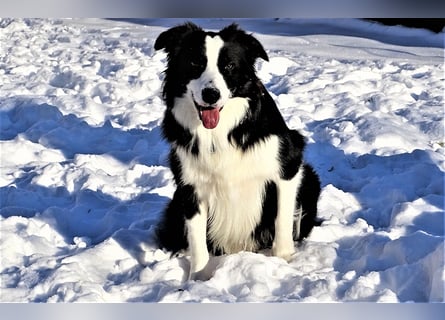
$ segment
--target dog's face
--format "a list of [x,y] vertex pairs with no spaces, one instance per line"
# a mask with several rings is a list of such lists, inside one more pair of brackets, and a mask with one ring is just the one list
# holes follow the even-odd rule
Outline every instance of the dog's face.
[[164,94],[168,107],[173,108],[175,98],[188,99],[193,107],[189,111],[197,115],[206,129],[214,129],[218,124],[221,112],[230,99],[237,98],[247,98],[250,88],[256,84],[256,80],[254,64],[256,59],[260,57],[268,61],[268,56],[261,45],[255,38],[241,30],[235,25],[231,25],[223,29],[218,33],[205,31],[193,24],[187,23],[170,29],[162,33],[155,42],[155,49],[165,49],[168,55],[168,66],[165,73]]

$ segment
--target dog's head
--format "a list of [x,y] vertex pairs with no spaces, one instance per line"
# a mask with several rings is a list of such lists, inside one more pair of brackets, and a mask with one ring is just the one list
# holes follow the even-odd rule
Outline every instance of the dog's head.
[[251,87],[256,85],[257,79],[254,66],[257,58],[269,59],[262,45],[253,37],[237,27],[235,23],[217,32],[207,32],[192,23],[187,23],[172,28],[160,34],[155,43],[155,50],[164,49],[168,55],[168,64],[165,74],[163,94],[168,106],[173,109],[175,98],[185,98],[192,101],[195,109],[204,126],[209,129],[215,128],[218,124],[221,111],[229,100],[237,97],[248,98]]

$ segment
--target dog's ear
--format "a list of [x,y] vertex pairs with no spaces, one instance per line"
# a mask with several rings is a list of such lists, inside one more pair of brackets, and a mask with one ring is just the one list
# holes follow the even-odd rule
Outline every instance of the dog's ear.
[[248,48],[248,53],[252,56],[254,60],[257,58],[261,58],[265,60],[265,61],[269,61],[268,55],[261,44],[256,38],[242,30],[239,27],[235,22],[220,31],[220,35],[224,40],[228,40],[235,41],[239,43]]
[[201,28],[191,22],[187,22],[187,23],[171,28],[166,31],[162,32],[158,37],[155,42],[154,47],[155,50],[165,49],[167,53],[172,53],[173,49],[178,46],[182,39],[188,34],[192,32],[202,30]]

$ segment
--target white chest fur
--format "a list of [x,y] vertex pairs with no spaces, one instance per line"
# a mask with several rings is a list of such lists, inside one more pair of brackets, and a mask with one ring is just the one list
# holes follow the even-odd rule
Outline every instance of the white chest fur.
[[195,156],[181,148],[177,148],[177,153],[181,162],[184,183],[193,185],[195,189],[202,208],[207,211],[208,219],[207,233],[217,247],[223,248],[226,253],[237,252],[243,250],[256,250],[255,245],[250,236],[261,219],[261,215],[265,181],[277,181],[279,177],[279,163],[277,158],[279,150],[279,140],[277,136],[272,136],[247,151],[243,151],[233,146],[227,139],[227,131],[217,128],[210,130],[200,127],[197,129],[199,138],[199,154]]

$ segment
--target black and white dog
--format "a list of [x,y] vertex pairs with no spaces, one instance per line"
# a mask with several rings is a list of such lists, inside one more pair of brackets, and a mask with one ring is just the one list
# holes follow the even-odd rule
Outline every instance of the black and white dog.
[[268,61],[268,56],[259,41],[233,24],[217,32],[207,32],[192,23],[185,23],[161,33],[155,43],[155,50],[163,49],[167,52],[168,64],[165,74],[163,96],[167,106],[162,126],[164,136],[171,145],[170,164],[177,188],[158,225],[157,236],[161,247],[174,252],[189,248],[191,258],[190,279],[201,279],[209,259],[209,251],[215,254],[228,254],[246,250],[251,252],[271,247],[273,255],[290,260],[294,252],[294,241],[305,238],[316,224],[317,203],[320,191],[320,181],[310,166],[303,163],[304,138],[298,132],[287,127],[275,103],[255,73],[255,62],[258,57]]

